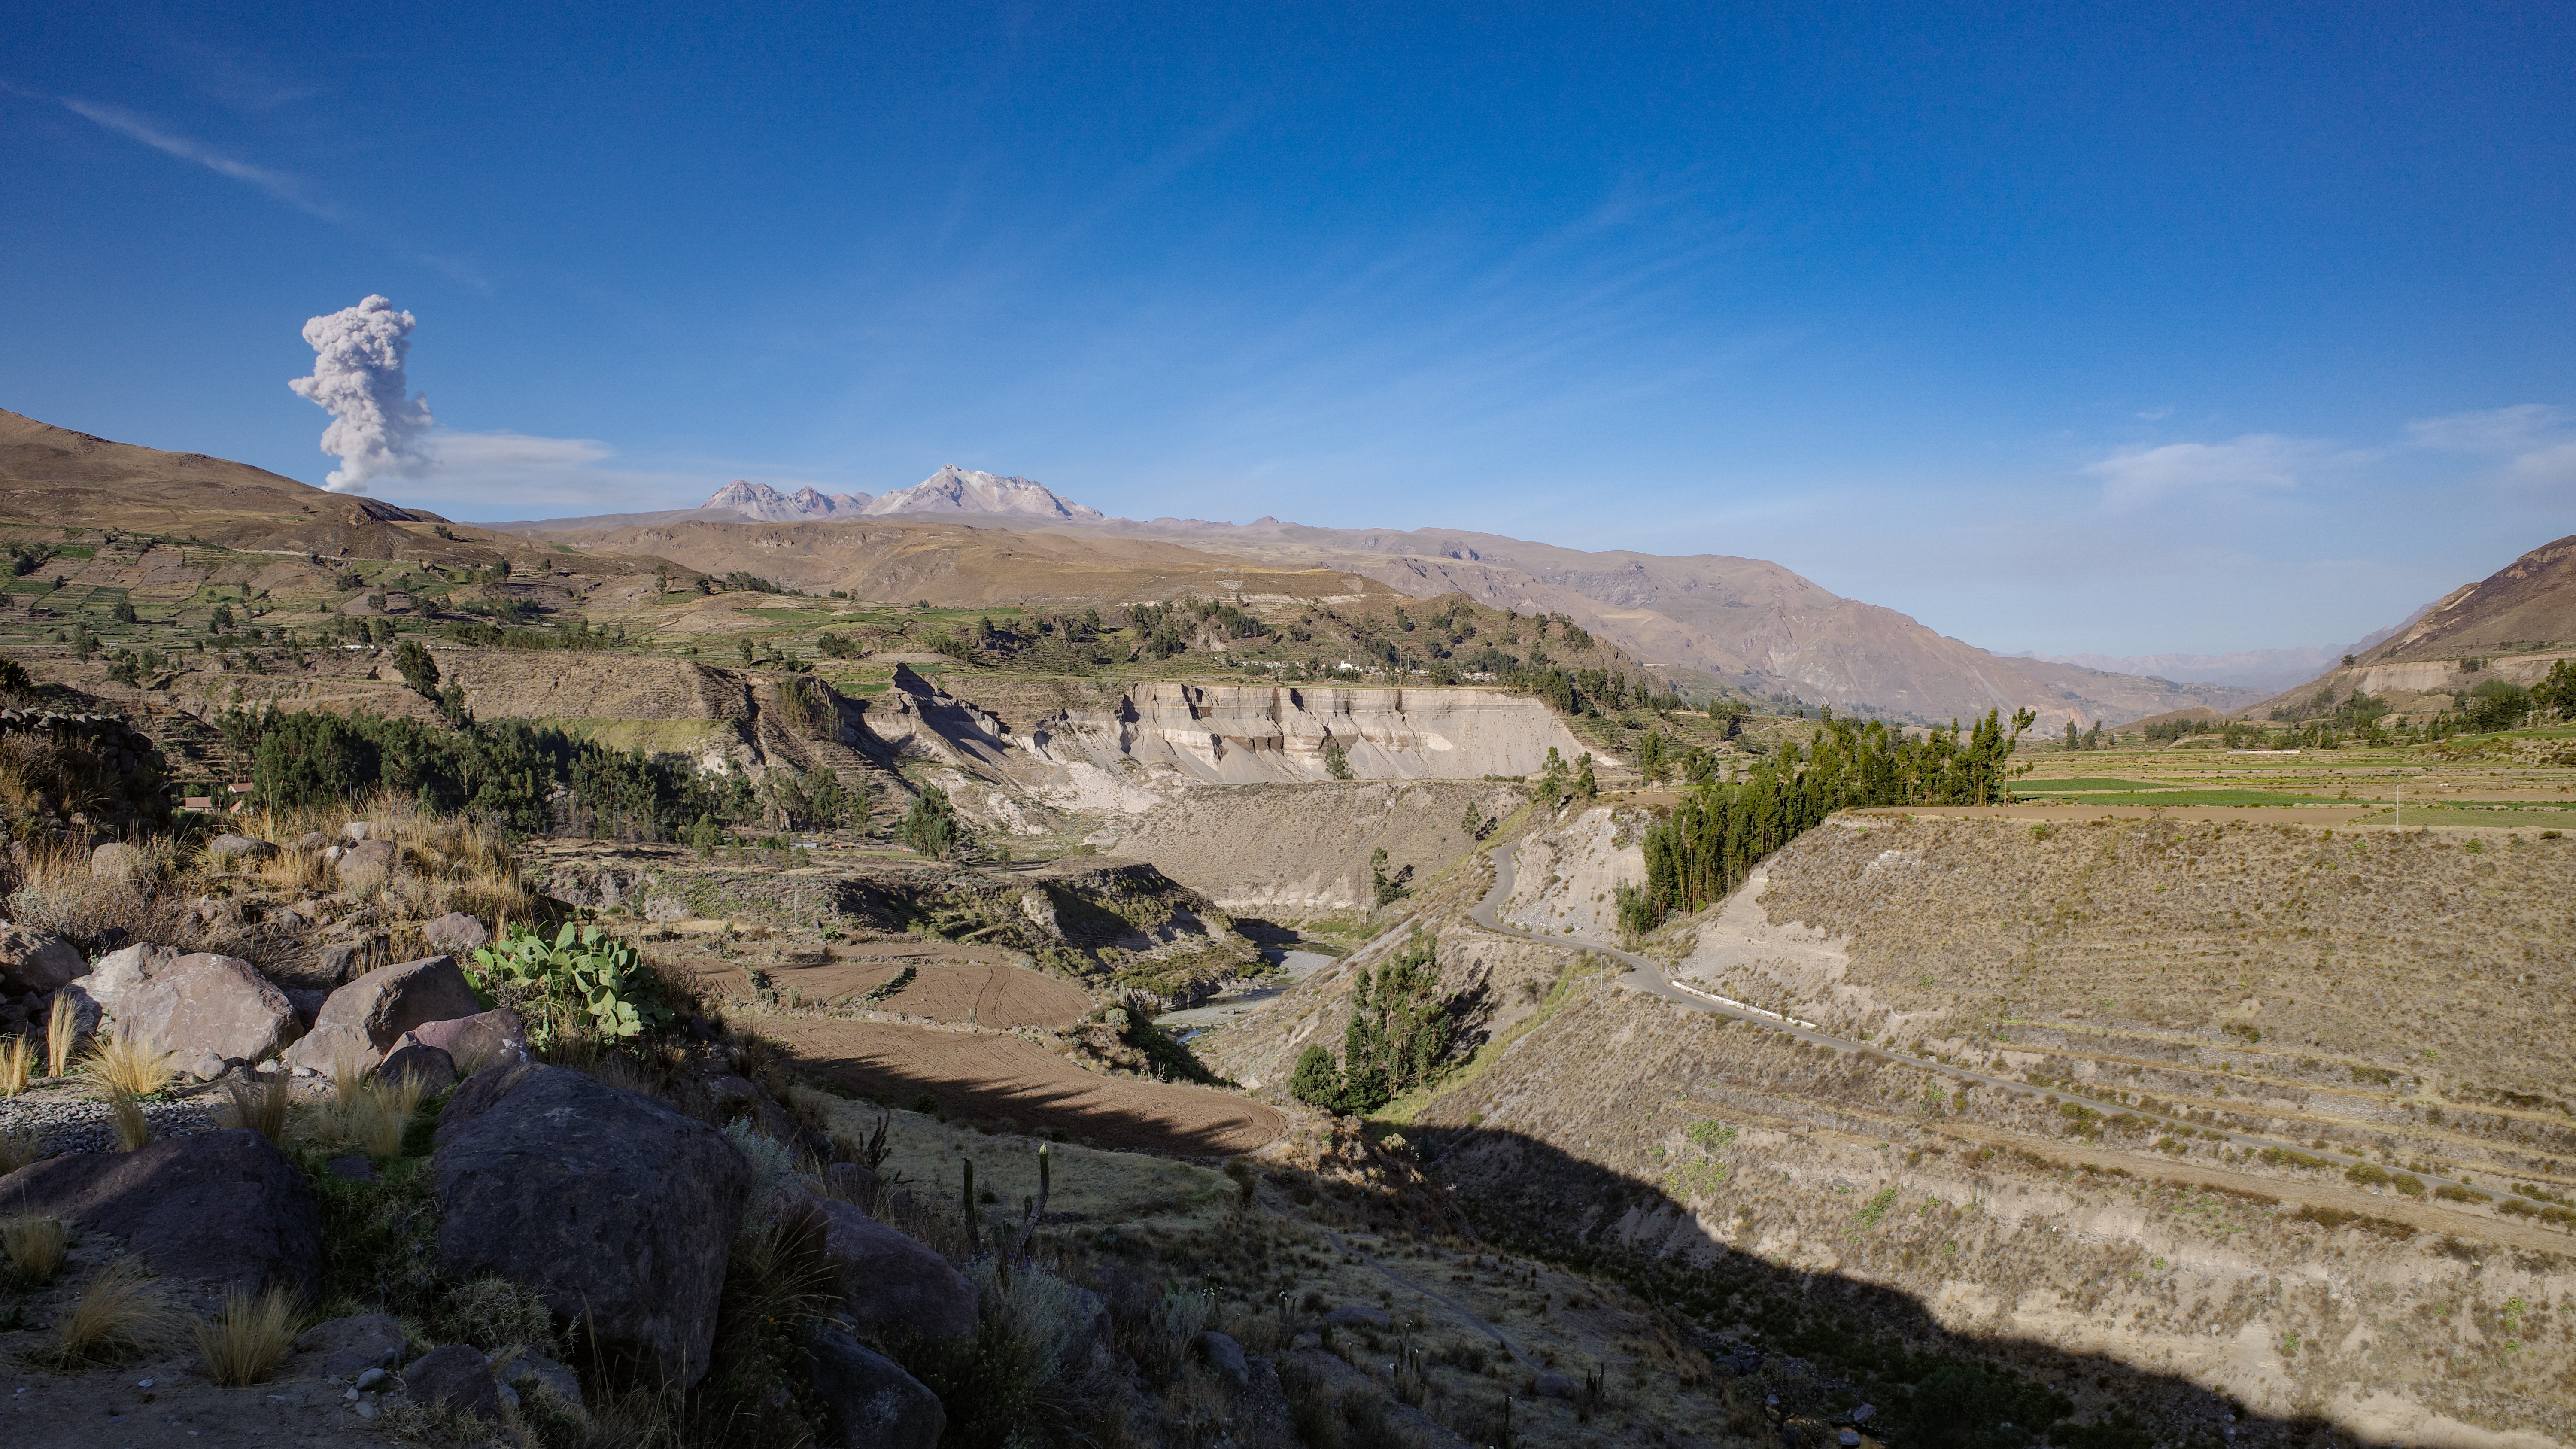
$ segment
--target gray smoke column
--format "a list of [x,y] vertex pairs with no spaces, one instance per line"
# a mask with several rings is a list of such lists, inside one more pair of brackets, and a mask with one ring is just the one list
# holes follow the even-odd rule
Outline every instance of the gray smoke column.
[[406,396],[405,364],[416,319],[408,311],[396,311],[386,297],[372,294],[353,307],[307,320],[301,335],[318,353],[312,376],[290,380],[288,386],[335,417],[320,439],[320,450],[341,459],[341,467],[330,473],[326,486],[332,492],[360,493],[377,473],[407,474],[426,464],[416,442],[433,422],[424,396]]

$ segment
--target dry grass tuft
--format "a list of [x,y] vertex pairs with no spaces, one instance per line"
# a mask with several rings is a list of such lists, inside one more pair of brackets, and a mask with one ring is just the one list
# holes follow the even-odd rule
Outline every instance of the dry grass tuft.
[[376,1158],[399,1155],[405,1130],[417,1110],[423,1094],[419,1083],[410,1077],[391,1083],[363,1079],[354,1061],[343,1061],[335,1065],[333,1094],[328,1101],[311,1106],[299,1114],[295,1135],[324,1149],[354,1149]]
[[289,1073],[281,1070],[270,1074],[251,1073],[227,1081],[228,1108],[236,1128],[255,1131],[272,1142],[282,1145],[286,1136],[290,1095]]
[[68,993],[58,992],[53,998],[47,1021],[46,1045],[49,1077],[59,1078],[65,1076],[79,1035],[77,1008]]
[[174,1323],[162,1292],[130,1259],[103,1270],[62,1317],[52,1357],[62,1365],[103,1363],[156,1348],[166,1340]]
[[119,1150],[129,1152],[138,1150],[152,1142],[151,1126],[140,1101],[133,1097],[119,1094],[108,1099]]
[[236,1290],[229,1294],[220,1316],[198,1320],[192,1330],[212,1378],[223,1386],[240,1387],[266,1381],[295,1338],[301,1314],[292,1296],[272,1286],[255,1297]]
[[145,842],[146,865],[129,880],[102,879],[93,874],[86,854],[57,848],[32,850],[7,903],[9,914],[20,924],[57,933],[77,943],[96,942],[113,930],[122,930],[126,940],[176,942],[194,939],[198,922],[179,891],[160,889],[154,873],[167,858],[167,845]]
[[46,1140],[32,1129],[0,1128],[0,1177],[13,1172],[39,1159],[45,1151]]
[[113,1098],[150,1098],[167,1089],[176,1075],[172,1053],[154,1051],[120,1032],[104,1034],[93,1039],[90,1053],[82,1065],[82,1074],[94,1088]]
[[0,1220],[0,1253],[6,1253],[12,1280],[22,1286],[40,1286],[51,1282],[59,1272],[68,1252],[70,1236],[66,1225],[58,1218],[23,1215]]
[[32,1042],[24,1035],[13,1035],[0,1042],[0,1096],[16,1095],[24,1090],[32,1077],[36,1056]]

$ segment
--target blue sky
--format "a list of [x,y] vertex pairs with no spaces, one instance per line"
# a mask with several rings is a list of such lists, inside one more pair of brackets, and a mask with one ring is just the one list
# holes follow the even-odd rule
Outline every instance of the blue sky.
[[121,440],[236,457],[320,484],[324,414],[284,385],[313,368],[302,322],[380,292],[418,317],[408,376],[437,416],[436,467],[370,491],[472,519],[685,506],[733,477],[884,492],[949,462],[1030,476],[1113,514],[1469,527],[1587,547],[1757,555],[1995,650],[2205,651],[2346,641],[2576,525],[2576,12],[2552,6],[1018,6],[596,7],[21,7],[1,44],[0,406]]

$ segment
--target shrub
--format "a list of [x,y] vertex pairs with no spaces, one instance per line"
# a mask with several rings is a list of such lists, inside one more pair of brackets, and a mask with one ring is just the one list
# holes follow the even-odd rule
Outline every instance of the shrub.
[[254,1297],[237,1289],[228,1294],[223,1311],[217,1317],[200,1319],[193,1326],[194,1336],[214,1382],[229,1387],[242,1387],[267,1380],[295,1337],[300,1315],[292,1296],[273,1286]]
[[253,1073],[231,1079],[226,1082],[227,1104],[236,1129],[256,1131],[273,1143],[282,1144],[285,1137],[290,1097],[288,1073],[282,1070],[264,1075]]
[[671,1016],[660,1000],[659,981],[644,965],[631,944],[592,927],[565,923],[550,945],[540,934],[515,926],[501,942],[478,948],[466,973],[479,994],[508,1001],[526,1021],[531,1045],[542,1049],[566,1032],[579,1032],[613,1040],[629,1040],[666,1024]]

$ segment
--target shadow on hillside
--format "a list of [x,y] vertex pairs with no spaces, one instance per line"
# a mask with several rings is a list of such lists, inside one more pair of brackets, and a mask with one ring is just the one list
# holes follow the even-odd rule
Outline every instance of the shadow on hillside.
[[[2230,1397],[2173,1374],[2025,1339],[1954,1333],[1911,1293],[1833,1273],[1803,1273],[1732,1250],[1701,1266],[1653,1252],[1652,1242],[1693,1219],[1690,1209],[1655,1185],[1580,1159],[1523,1134],[1473,1127],[1411,1129],[1434,1188],[1448,1187],[1481,1238],[1493,1245],[1619,1283],[1683,1319],[1718,1329],[1747,1325],[1747,1340],[1704,1339],[1721,1372],[1755,1373],[1792,1415],[1833,1424],[1859,1402],[1877,1406],[1871,1436],[1891,1445],[2019,1449],[2035,1433],[2062,1424],[2048,1442],[2077,1449],[2147,1449],[2151,1446],[2339,1445],[2358,1442],[2319,1418],[2252,1415]],[[1618,1241],[1622,1224],[1649,1224],[1635,1249]]]

